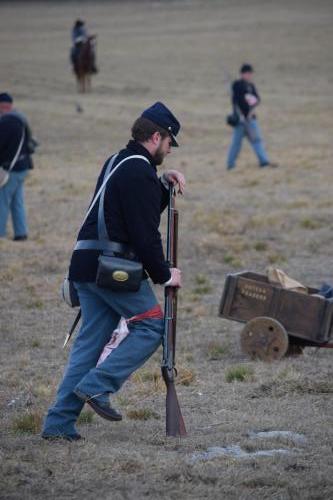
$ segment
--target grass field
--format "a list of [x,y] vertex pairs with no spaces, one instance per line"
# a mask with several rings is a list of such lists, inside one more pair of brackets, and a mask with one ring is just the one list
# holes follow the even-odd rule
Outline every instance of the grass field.
[[[226,273],[247,268],[263,272],[269,264],[278,265],[297,279],[315,287],[325,280],[333,282],[331,265],[333,191],[332,187],[333,65],[333,6],[331,0],[258,0],[121,2],[0,2],[0,88],[14,93],[18,107],[26,113],[41,144],[26,189],[31,238],[24,244],[11,242],[12,232],[0,242],[1,406],[1,499],[168,499],[174,497],[185,499],[329,499],[333,497],[332,420],[333,367],[331,350],[307,348],[303,356],[269,364],[249,361],[239,348],[240,325],[218,318],[218,306]],[[126,144],[130,127],[140,111],[159,98],[176,112],[183,124],[181,147],[169,157],[166,166],[182,170],[187,176],[187,193],[178,203],[181,214],[179,260],[184,273],[184,287],[180,294],[178,356],[179,382],[177,387],[189,434],[187,440],[167,440],[164,434],[164,387],[159,375],[160,351],[129,381],[113,401],[126,417],[114,426],[85,410],[78,426],[86,441],[73,444],[50,444],[39,439],[41,420],[53,398],[69,353],[61,347],[74,313],[61,303],[58,291],[67,268],[71,250],[104,158]],[[225,172],[226,153],[231,133],[223,121],[229,111],[228,82],[244,61],[253,63],[262,100],[259,115],[269,154],[281,167],[260,171],[247,144],[235,172]],[[89,95],[77,95],[68,60],[71,24],[78,15],[86,19],[92,32],[98,33],[98,60],[100,69]],[[241,459],[225,456],[193,463],[193,454],[236,444],[249,453],[269,449],[291,449],[290,453],[268,457],[252,455]],[[291,431],[306,436],[301,442],[287,436],[260,438],[250,432],[269,430]]]

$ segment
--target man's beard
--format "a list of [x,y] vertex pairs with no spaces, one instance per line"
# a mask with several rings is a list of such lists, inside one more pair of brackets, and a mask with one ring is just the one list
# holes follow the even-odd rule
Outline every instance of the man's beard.
[[163,152],[161,146],[156,150],[156,151],[154,155],[153,156],[154,161],[156,165],[161,165],[163,162],[166,155]]

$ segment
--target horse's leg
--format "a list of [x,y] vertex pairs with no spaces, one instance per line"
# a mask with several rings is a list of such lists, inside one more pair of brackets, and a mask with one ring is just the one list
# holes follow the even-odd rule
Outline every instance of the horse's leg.
[[76,76],[77,92],[80,93],[81,91],[81,84],[79,75],[76,75]]
[[84,93],[85,91],[85,86],[84,75],[82,74],[80,74],[80,93]]

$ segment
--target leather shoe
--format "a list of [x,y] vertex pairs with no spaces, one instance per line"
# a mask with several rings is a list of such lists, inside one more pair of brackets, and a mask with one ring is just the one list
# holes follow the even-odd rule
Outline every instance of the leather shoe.
[[15,236],[13,239],[13,241],[24,241],[28,239],[28,236],[26,235],[23,235],[19,236]]
[[267,167],[276,168],[280,166],[276,163],[272,162],[269,162],[261,164],[260,165],[261,168]]
[[109,405],[105,404],[101,404],[97,402],[94,398],[85,395],[79,391],[74,391],[77,396],[81,399],[85,401],[98,415],[107,420],[112,421],[122,421],[122,415]]
[[81,439],[83,439],[81,435],[77,433],[77,434],[70,435],[66,434],[52,435],[54,434],[45,434],[43,433],[41,437],[46,440],[51,441],[56,441],[65,440],[70,442],[77,441]]

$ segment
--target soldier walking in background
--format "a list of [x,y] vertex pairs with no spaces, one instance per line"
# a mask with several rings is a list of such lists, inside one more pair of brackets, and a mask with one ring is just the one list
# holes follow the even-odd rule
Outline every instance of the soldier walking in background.
[[[56,400],[45,419],[42,437],[48,439],[78,440],[81,436],[76,431],[75,424],[85,402],[91,406],[96,413],[108,420],[114,421],[121,420],[122,416],[110,406],[109,395],[117,392],[133,371],[137,369],[152,355],[162,342],[163,334],[163,314],[148,280],[148,276],[157,284],[179,287],[181,283],[181,272],[175,268],[171,269],[165,260],[159,231],[160,213],[167,207],[169,182],[178,184],[180,193],[184,190],[185,180],[182,174],[174,170],[166,171],[160,179],[157,175],[157,167],[171,151],[171,147],[178,145],[175,138],[181,126],[174,115],[160,102],[145,110],[132,127],[132,141],[116,155],[107,160],[98,179],[94,197],[101,196],[99,203],[92,202],[91,209],[79,233],[70,264],[69,279],[73,281],[78,294],[82,312],[82,326],[73,346],[65,374],[58,390]],[[100,287],[98,280],[101,263],[105,256],[104,248],[111,261],[115,257],[130,260],[140,267],[137,292],[126,286],[130,284],[129,274],[120,271],[110,272],[108,286]],[[129,334],[106,358],[96,366],[102,352],[121,318],[129,319],[137,316],[137,321],[129,323]],[[122,281],[124,288],[119,291],[112,283],[113,279]],[[100,190],[104,182],[106,191]],[[100,233],[105,234],[101,240]]]
[[263,142],[256,114],[255,113],[257,107],[260,103],[260,98],[256,88],[253,82],[253,67],[249,64],[244,64],[240,69],[240,78],[232,83],[232,102],[233,114],[228,117],[228,122],[233,128],[233,134],[231,146],[230,145],[227,161],[227,169],[230,170],[235,167],[237,158],[241,149],[243,139],[246,135],[258,159],[260,167],[277,166],[276,164],[272,164],[268,158]]
[[31,156],[37,144],[32,138],[31,131],[26,118],[23,114],[16,111],[13,107],[13,97],[7,93],[0,93],[0,163],[2,178],[1,176],[0,187],[0,237],[6,236],[6,228],[9,215],[11,212],[14,232],[14,241],[19,241],[26,240],[28,236],[28,230],[24,200],[24,182],[28,174],[28,171],[33,168]]

